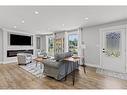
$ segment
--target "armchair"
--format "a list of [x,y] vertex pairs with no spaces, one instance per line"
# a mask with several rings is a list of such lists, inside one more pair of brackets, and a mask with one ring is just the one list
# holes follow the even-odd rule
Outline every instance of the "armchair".
[[18,63],[19,65],[24,64],[25,65],[32,62],[32,54],[24,53],[18,53],[17,56]]

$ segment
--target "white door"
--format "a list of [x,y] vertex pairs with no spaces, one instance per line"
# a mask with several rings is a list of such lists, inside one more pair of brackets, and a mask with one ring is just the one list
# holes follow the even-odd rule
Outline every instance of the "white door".
[[125,57],[125,45],[126,47],[125,42],[126,42],[125,39],[125,29],[108,29],[106,30],[102,30],[101,33],[101,38],[100,36],[101,44],[100,42],[101,46],[100,49],[101,67],[104,69],[106,69],[117,72],[123,72],[123,74],[126,70]]

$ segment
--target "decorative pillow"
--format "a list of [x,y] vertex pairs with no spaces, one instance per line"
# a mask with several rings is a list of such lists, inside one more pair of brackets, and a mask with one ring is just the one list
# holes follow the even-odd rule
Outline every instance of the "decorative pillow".
[[74,54],[72,52],[66,52],[64,58],[70,57]]
[[62,54],[55,54],[55,56],[54,56],[56,61],[59,61],[64,59],[64,53],[60,53]]

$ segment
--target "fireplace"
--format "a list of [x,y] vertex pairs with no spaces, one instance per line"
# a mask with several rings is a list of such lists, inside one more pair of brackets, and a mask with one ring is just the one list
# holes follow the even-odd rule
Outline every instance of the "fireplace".
[[29,49],[31,50],[7,50],[7,57],[16,57],[17,55],[17,53],[26,53],[33,54],[33,49]]

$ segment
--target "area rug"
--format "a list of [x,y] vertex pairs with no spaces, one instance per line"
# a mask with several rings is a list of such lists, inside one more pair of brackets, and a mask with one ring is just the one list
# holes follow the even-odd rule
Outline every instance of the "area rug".
[[42,63],[42,68],[41,68],[40,64],[41,66],[41,64],[38,63],[36,67],[36,63],[35,62],[31,62],[33,63],[30,63],[26,65],[20,65],[20,67],[30,73],[39,78],[43,78],[44,76],[43,72],[44,68],[43,64]]

